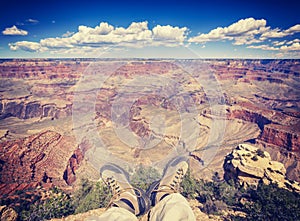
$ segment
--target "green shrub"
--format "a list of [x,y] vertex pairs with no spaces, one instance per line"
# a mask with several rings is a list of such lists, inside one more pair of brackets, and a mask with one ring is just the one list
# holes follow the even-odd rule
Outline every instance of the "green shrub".
[[[182,191],[182,195],[189,199],[196,199],[203,205],[200,209],[204,212],[210,214],[221,214],[223,210],[232,209],[236,211],[241,211],[247,213],[246,217],[242,217],[235,215],[229,215],[223,219],[227,220],[300,220],[300,194],[283,189],[274,184],[269,185],[259,184],[257,188],[249,186],[246,190],[230,181],[228,182],[222,181],[217,173],[214,174],[212,181],[197,179],[191,174],[189,169],[181,184]],[[42,200],[38,195],[34,202],[31,206],[29,202],[22,204],[23,211],[19,212],[20,220],[27,220],[32,221],[63,217],[73,213],[81,213],[89,210],[107,206],[112,196],[107,186],[101,182],[92,182],[85,179],[81,181],[81,186],[72,197],[57,188],[52,189],[49,198]],[[152,168],[148,168],[140,166],[132,176],[131,178],[133,186],[145,189],[155,180],[160,178],[159,172]],[[27,192],[19,192],[25,196]],[[7,199],[6,203],[10,202]]]
[[208,199],[204,205],[203,204],[202,212],[204,212],[208,214],[210,214],[219,215],[223,210],[227,209],[227,205],[222,201],[218,200],[213,200],[209,199],[209,201]]
[[20,219],[22,220],[33,221],[45,220],[47,219],[58,218],[72,214],[74,211],[69,195],[60,190],[56,188],[53,188],[50,192],[50,197],[44,200],[39,200],[37,201],[33,204],[29,206],[29,209],[24,209],[24,210],[20,212]]
[[275,184],[266,185],[260,184],[256,190],[251,189],[247,192],[250,194],[250,202],[241,208],[247,213],[247,220],[300,220],[300,193],[292,192],[288,190],[280,188]]
[[144,189],[142,190],[147,190],[148,188],[154,181],[162,179],[161,178],[161,176],[158,171],[154,168],[150,167],[146,167],[142,165],[140,165],[135,172],[131,177],[131,183],[133,187]]
[[183,190],[182,195],[190,199],[197,199],[204,206],[200,209],[204,212],[210,214],[219,214],[223,210],[224,210],[228,207],[233,208],[237,208],[239,203],[239,197],[243,194],[245,190],[238,186],[235,186],[233,182],[228,183],[221,180],[218,173],[215,173],[212,178],[213,181],[207,181],[202,179],[198,180],[193,177],[189,170],[183,179],[182,186]]
[[193,177],[189,169],[183,179],[182,184],[181,182],[182,191],[182,195],[187,198],[190,199],[195,199],[198,195],[200,185],[198,181]]
[[104,183],[100,182],[93,182],[86,180],[88,179],[83,179],[81,183],[81,188],[76,192],[72,198],[73,200],[73,207],[77,209],[75,209],[75,213],[82,213],[90,210],[99,208],[106,207],[110,200],[112,196],[109,189]]

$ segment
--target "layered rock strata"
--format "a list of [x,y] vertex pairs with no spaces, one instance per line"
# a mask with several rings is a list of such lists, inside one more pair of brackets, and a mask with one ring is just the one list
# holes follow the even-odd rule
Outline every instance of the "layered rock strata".
[[224,176],[226,180],[232,179],[242,185],[247,186],[256,186],[260,182],[267,184],[273,183],[277,183],[279,187],[293,190],[300,191],[300,186],[298,182],[288,180],[286,177],[286,170],[283,164],[276,161],[272,161],[269,153],[265,151],[251,145],[247,144],[240,144],[229,154],[226,156],[223,167],[225,172]]

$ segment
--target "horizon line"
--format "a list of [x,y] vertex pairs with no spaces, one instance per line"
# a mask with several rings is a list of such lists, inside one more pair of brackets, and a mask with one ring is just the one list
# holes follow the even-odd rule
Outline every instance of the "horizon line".
[[101,58],[91,57],[44,57],[40,58],[36,57],[26,58],[22,58],[18,57],[14,58],[13,57],[3,58],[0,57],[0,60],[300,60],[300,58],[220,58],[171,58],[145,58],[133,57],[129,58],[123,57],[125,58],[119,57],[121,58],[105,57]]

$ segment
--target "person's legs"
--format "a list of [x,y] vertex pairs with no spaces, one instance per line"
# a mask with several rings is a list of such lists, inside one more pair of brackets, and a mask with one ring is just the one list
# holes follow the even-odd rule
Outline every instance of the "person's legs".
[[121,207],[111,207],[106,211],[99,217],[94,217],[94,219],[92,220],[99,221],[136,221],[138,220],[136,216],[131,212],[128,211],[128,210]]
[[190,221],[194,221],[195,217],[193,212],[191,208],[185,198],[179,193],[182,180],[188,169],[187,158],[183,157],[178,157],[169,162],[165,169],[163,176],[161,180],[151,185],[147,193],[150,197],[151,203],[153,207],[150,212],[149,215],[151,221],[166,221],[170,220],[174,221],[178,220]]
[[171,220],[174,221],[178,220],[187,221],[194,221],[195,219],[193,212],[185,198],[179,193],[182,180],[187,171],[188,167],[187,158],[183,157],[178,157],[169,162],[164,171],[162,179],[152,184],[147,192],[148,198],[141,191],[134,188],[129,184],[128,176],[126,172],[116,165],[113,164],[109,164],[101,168],[100,173],[103,180],[111,189],[114,195],[110,204],[111,208],[107,210],[104,214],[94,220],[101,221],[128,221],[130,220],[137,221],[136,215],[140,215],[148,211],[150,206],[149,197],[153,207],[148,216],[150,221],[167,221]]
[[178,220],[185,221],[194,221],[195,217],[193,212],[189,204],[185,198],[179,193],[174,193],[167,196],[157,203],[151,210],[149,216],[151,221],[167,221],[171,220],[174,221]]
[[118,166],[114,164],[107,164],[100,169],[100,173],[101,177],[105,183],[109,186],[113,194],[113,196],[109,205],[110,208],[96,220],[114,221],[115,220],[122,221],[137,220],[136,216],[141,215],[148,211],[150,206],[149,199],[145,196],[143,191],[135,188],[131,186],[129,182],[128,175],[123,169]]

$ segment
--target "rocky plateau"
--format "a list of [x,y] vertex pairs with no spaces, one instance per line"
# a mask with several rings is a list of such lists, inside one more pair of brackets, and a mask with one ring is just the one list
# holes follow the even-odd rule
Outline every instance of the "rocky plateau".
[[277,161],[272,161],[269,153],[251,145],[247,144],[240,144],[229,154],[226,156],[224,164],[225,178],[227,180],[233,179],[241,185],[248,186],[252,185],[257,186],[260,181],[266,184],[277,183],[279,187],[288,189],[300,192],[300,184],[297,182],[288,180],[286,176],[286,170],[283,164]]

